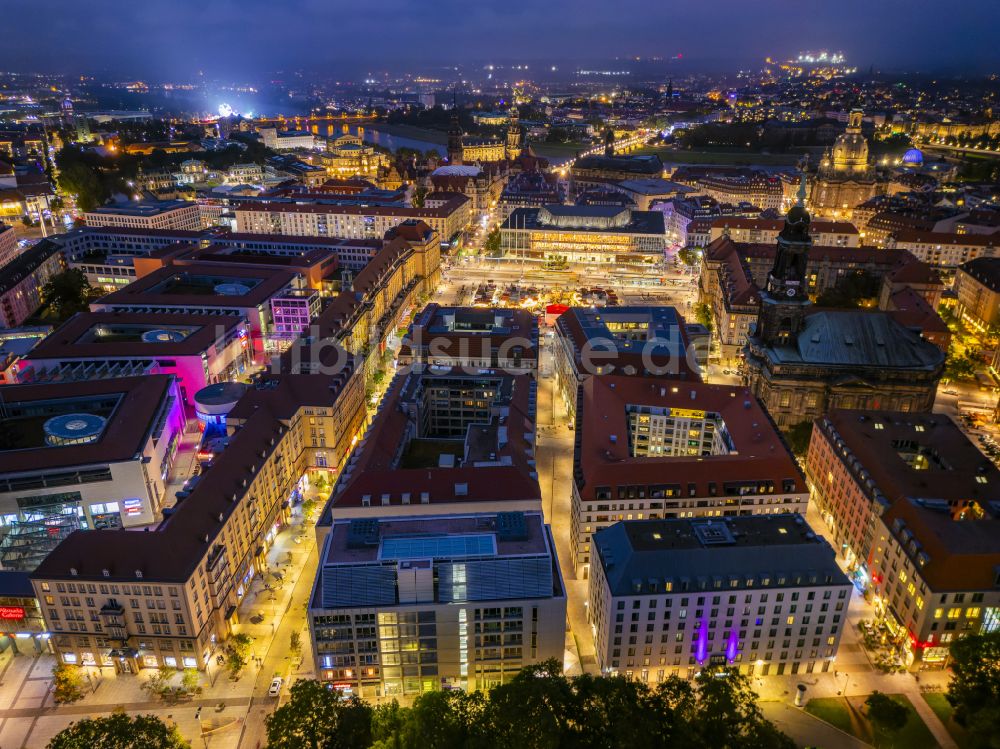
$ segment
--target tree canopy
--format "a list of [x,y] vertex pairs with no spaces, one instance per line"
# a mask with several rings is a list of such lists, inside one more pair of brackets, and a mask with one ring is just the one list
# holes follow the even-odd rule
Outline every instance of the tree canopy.
[[954,719],[967,730],[969,741],[968,746],[977,749],[997,746],[995,740],[1000,734],[1000,631],[977,635],[968,635],[953,642],[950,649],[952,660],[951,666],[953,674],[946,697],[955,708]]
[[291,688],[289,701],[267,717],[266,722],[269,749],[349,749],[353,747],[367,747],[371,744],[372,707],[355,698],[343,701],[337,693],[313,680],[298,680]]
[[791,749],[795,744],[763,717],[747,677],[733,670],[705,671],[693,682],[672,676],[655,687],[623,676],[599,677],[586,674],[570,678],[562,676],[559,663],[553,660],[525,668],[509,682],[485,692],[433,691],[420,694],[409,708],[393,702],[372,709],[358,699],[342,700],[317,682],[297,682],[292,689],[292,699],[268,720],[269,749],[348,749],[373,747],[377,749],[596,749],[605,747],[680,746],[692,749],[726,746],[730,749]]
[[869,720],[879,728],[887,732],[895,732],[900,730],[906,725],[909,716],[907,708],[902,704],[894,700],[888,695],[876,690],[865,701]]
[[52,276],[42,287],[42,297],[47,305],[61,318],[66,318],[80,311],[85,311],[88,307],[88,303],[94,295],[94,290],[83,271],[77,268],[72,268]]
[[48,744],[48,749],[190,749],[190,744],[181,737],[175,726],[169,726],[153,715],[130,716],[123,711],[105,717],[89,718],[73,723],[54,737]]

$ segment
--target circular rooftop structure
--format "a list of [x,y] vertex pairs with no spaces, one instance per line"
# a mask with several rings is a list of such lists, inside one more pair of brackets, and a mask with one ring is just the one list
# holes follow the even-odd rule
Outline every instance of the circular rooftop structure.
[[185,336],[183,332],[175,330],[169,330],[157,329],[144,332],[141,337],[143,342],[148,343],[178,343],[184,340]]
[[95,414],[81,413],[71,413],[53,417],[44,422],[43,429],[46,443],[52,446],[60,446],[86,444],[96,441],[102,432],[107,422],[105,418]]
[[905,152],[902,158],[902,164],[905,166],[909,166],[913,167],[922,166],[924,162],[923,152],[916,148],[911,148]]
[[250,288],[244,284],[233,282],[217,284],[213,289],[216,294],[224,296],[243,296],[249,293]]
[[196,411],[200,417],[206,416],[211,417],[225,416],[236,404],[248,389],[246,384],[238,382],[223,382],[209,385],[197,391],[194,397]]

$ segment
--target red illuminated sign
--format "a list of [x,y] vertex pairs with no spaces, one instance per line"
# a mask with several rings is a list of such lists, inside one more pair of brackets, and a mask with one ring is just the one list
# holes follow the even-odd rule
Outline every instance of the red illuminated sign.
[[25,610],[23,607],[11,606],[0,606],[0,619],[5,620],[20,620],[25,618]]

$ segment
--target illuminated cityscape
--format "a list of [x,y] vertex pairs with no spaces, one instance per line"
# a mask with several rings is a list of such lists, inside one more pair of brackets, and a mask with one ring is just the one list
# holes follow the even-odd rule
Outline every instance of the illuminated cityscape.
[[849,1],[816,8],[718,0],[707,5],[569,4],[366,6],[194,3],[43,7],[13,0],[0,49],[0,748],[388,749],[492,747],[992,747],[1000,733],[1000,102],[1000,66],[994,39],[1000,8],[982,2],[946,9]]

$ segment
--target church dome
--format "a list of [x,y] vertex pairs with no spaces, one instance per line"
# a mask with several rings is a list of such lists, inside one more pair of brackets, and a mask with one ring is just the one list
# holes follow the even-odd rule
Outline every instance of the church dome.
[[902,162],[903,166],[916,167],[922,166],[924,162],[924,157],[922,152],[916,148],[911,148],[902,156]]

